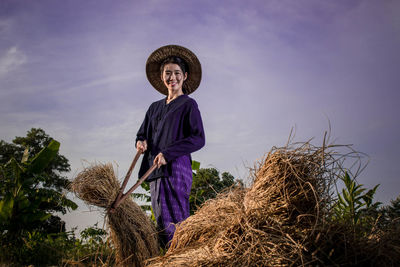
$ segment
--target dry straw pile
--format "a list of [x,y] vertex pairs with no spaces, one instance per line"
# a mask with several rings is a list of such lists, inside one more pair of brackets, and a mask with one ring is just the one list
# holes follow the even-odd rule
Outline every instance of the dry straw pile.
[[274,148],[254,170],[254,182],[250,189],[237,188],[205,203],[196,213],[178,226],[170,247],[164,256],[154,258],[147,261],[148,266],[351,266],[376,265],[393,266],[400,257],[398,252],[400,242],[399,231],[391,233],[372,233],[366,236],[357,236],[349,225],[330,220],[331,204],[331,188],[340,164],[334,152],[327,152],[327,147],[313,147],[308,142],[293,148]]
[[[138,205],[129,198],[128,198],[117,207],[114,213],[107,213],[107,222],[111,231],[113,243],[116,248],[116,253],[118,266],[143,266],[145,260],[158,255],[159,251],[158,241],[156,231],[154,226]],[[118,194],[120,188],[120,184],[115,176],[113,168],[111,164],[98,164],[86,168],[76,176],[71,185],[71,190],[80,198],[89,204],[108,209],[112,204]]]

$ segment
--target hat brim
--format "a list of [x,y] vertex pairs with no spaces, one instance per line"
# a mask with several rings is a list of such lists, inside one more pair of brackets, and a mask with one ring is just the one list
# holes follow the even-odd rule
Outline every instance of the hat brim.
[[149,57],[146,63],[146,74],[149,81],[154,88],[161,93],[168,96],[168,90],[161,79],[160,67],[163,61],[167,58],[171,56],[177,56],[183,59],[186,63],[188,68],[187,72],[188,76],[183,84],[183,88],[186,94],[190,94],[194,92],[200,85],[202,73],[201,69],[201,65],[198,59],[194,53],[188,49],[184,47],[177,45],[168,45],[159,48],[152,53]]

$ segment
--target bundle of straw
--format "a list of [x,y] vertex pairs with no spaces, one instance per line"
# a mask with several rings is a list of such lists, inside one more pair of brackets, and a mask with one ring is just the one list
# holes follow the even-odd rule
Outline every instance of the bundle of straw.
[[[382,253],[382,248],[394,249],[399,240],[399,231],[395,240],[386,235],[357,237],[348,225],[328,220],[330,212],[331,194],[330,189],[335,175],[336,168],[334,155],[326,151],[326,147],[313,147],[308,142],[295,148],[274,148],[254,170],[254,182],[250,189],[237,188],[220,195],[215,199],[207,202],[193,215],[177,226],[170,248],[164,256],[154,258],[147,261],[148,266],[308,266],[327,265],[340,266],[366,264],[389,266],[396,260],[388,260],[389,256],[393,256],[393,252]],[[386,238],[383,244],[382,237]]]
[[[114,213],[107,212],[107,222],[110,229],[113,242],[116,249],[117,262],[119,266],[143,266],[146,259],[156,256],[159,252],[159,246],[155,227],[148,217],[141,209],[131,198],[128,198],[117,207]],[[111,164],[98,164],[86,168],[76,176],[71,185],[72,191],[80,198],[89,204],[108,209],[111,206],[119,192],[120,185],[115,175]]]

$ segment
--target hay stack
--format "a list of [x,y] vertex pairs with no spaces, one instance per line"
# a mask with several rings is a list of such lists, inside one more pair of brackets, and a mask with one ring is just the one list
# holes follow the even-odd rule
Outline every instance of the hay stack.
[[[144,260],[158,255],[159,249],[156,231],[154,226],[138,205],[128,197],[113,213],[107,213],[107,222],[110,229],[113,242],[116,248],[117,260],[119,266],[143,266]],[[78,174],[71,185],[72,191],[80,198],[89,204],[108,209],[115,199],[119,191],[120,185],[115,175],[111,164],[100,164],[88,167]]]
[[[278,150],[269,154],[264,162],[260,167],[256,175],[253,185],[244,198],[244,203],[246,215],[249,216],[249,221],[255,226],[261,222],[269,221],[268,225],[273,224],[278,221],[280,225],[287,225],[298,224],[300,221],[308,226],[314,224],[321,198],[319,194],[322,185],[318,183],[321,173],[321,156],[314,154],[309,155],[296,151],[289,152],[282,150]],[[299,217],[300,213],[303,216]]]
[[305,147],[297,150],[278,149],[270,152],[262,163],[258,166],[253,185],[250,189],[239,188],[221,195],[216,199],[206,202],[196,213],[178,226],[170,248],[165,256],[156,258],[149,261],[149,266],[263,266],[267,265],[272,266],[292,264],[301,265],[301,253],[304,240],[315,224],[318,216],[319,206],[322,200],[322,195],[317,192],[324,185],[319,181],[323,172],[321,152],[308,153]]
[[[207,202],[192,216],[177,226],[170,248],[164,256],[151,259],[147,261],[148,266],[312,266],[352,266],[366,263],[367,265],[380,264],[387,267],[396,260],[389,260],[382,252],[382,247],[392,252],[399,239],[382,242],[382,238],[356,237],[348,225],[327,221],[329,217],[330,188],[335,170],[335,160],[332,154],[326,153],[325,148],[312,147],[307,143],[295,148],[274,148],[255,170],[254,182],[250,189],[238,188]],[[371,260],[371,255],[380,255]]]

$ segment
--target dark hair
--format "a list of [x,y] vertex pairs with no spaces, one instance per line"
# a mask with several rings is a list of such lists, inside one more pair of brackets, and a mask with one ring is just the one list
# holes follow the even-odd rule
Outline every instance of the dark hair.
[[160,67],[160,72],[162,75],[165,65],[172,63],[173,64],[177,64],[181,69],[184,75],[186,71],[188,73],[187,68],[188,70],[186,62],[181,58],[176,56],[171,56],[167,58],[162,62],[162,63]]

